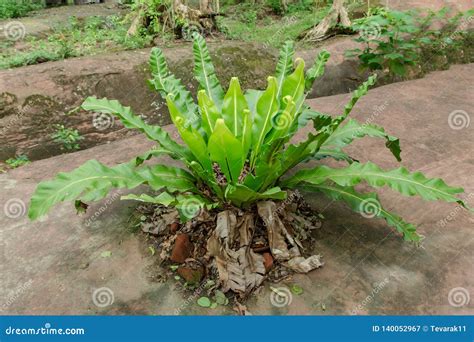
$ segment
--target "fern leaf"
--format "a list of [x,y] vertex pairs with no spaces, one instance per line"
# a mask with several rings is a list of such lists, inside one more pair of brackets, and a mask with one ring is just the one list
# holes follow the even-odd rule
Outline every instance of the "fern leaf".
[[339,149],[329,149],[321,148],[313,157],[314,159],[319,160],[326,158],[332,158],[338,161],[345,161],[351,164],[355,161],[357,161]]
[[214,102],[219,110],[222,106],[222,102],[224,97],[224,91],[218,79],[205,41],[203,37],[197,33],[194,33],[193,38],[193,42],[194,68],[195,76],[199,83],[201,89],[205,90],[207,94]]
[[84,110],[106,113],[118,116],[126,128],[130,128],[137,129],[145,134],[148,138],[157,142],[165,149],[172,152],[172,157],[176,159],[180,159],[184,158],[189,160],[193,160],[193,156],[187,148],[177,143],[170,138],[167,132],[160,127],[146,124],[142,119],[134,114],[130,108],[122,106],[117,100],[99,99],[95,97],[88,97],[81,106]]
[[349,102],[344,108],[344,112],[343,117],[344,119],[349,115],[353,108],[360,98],[367,94],[368,90],[372,86],[376,83],[377,75],[375,74],[371,76],[365,82],[354,91]]
[[325,142],[322,146],[329,148],[336,147],[341,148],[350,144],[356,138],[360,138],[366,136],[382,138],[386,138],[386,147],[389,148],[392,153],[398,161],[401,161],[400,152],[401,154],[400,144],[399,139],[386,133],[382,127],[372,124],[360,124],[356,119],[350,119],[346,124],[337,128]]
[[232,133],[225,124],[224,119],[218,119],[213,133],[210,137],[208,143],[208,149],[211,160],[218,163],[228,182],[231,183],[237,183],[239,177],[245,162],[244,157],[242,143]]
[[196,191],[195,185],[196,181],[193,175],[181,168],[157,164],[152,166],[140,168],[136,170],[137,174],[154,190],[160,190],[164,188],[171,192],[178,191],[184,192],[187,191]]
[[330,134],[323,132],[317,134],[309,133],[307,139],[297,144],[290,144],[286,150],[282,154],[280,159],[281,167],[278,171],[279,177],[297,165],[301,162],[316,154],[318,151],[321,145],[327,138]]
[[276,96],[277,86],[276,79],[273,77],[268,77],[268,87],[260,97],[258,100],[256,107],[256,114],[253,119],[252,132],[252,155],[251,168],[253,167],[262,147],[265,136],[272,128],[271,118],[278,112],[278,100]]
[[319,184],[308,188],[312,190],[320,191],[333,200],[341,200],[348,204],[350,208],[356,212],[361,213],[366,217],[376,217],[385,219],[389,226],[395,227],[398,232],[402,233],[405,240],[410,241],[417,242],[421,240],[421,236],[416,233],[416,227],[412,224],[406,222],[400,217],[384,209],[381,205],[377,195],[374,193],[367,193],[363,194],[358,192],[352,187],[342,187],[337,185]]
[[324,127],[329,125],[332,121],[332,118],[328,115],[315,111],[306,106],[306,108],[303,108],[302,112],[298,115],[297,120],[294,121],[289,131],[289,135],[292,136],[300,129],[306,126],[309,121],[313,121],[313,125],[316,130],[319,131]]
[[169,94],[172,94],[176,105],[179,109],[186,116],[187,123],[192,124],[193,127],[196,127],[199,121],[199,117],[197,116],[198,108],[194,102],[191,94],[182,83],[180,79],[176,78],[169,70],[166,60],[161,49],[155,47],[151,51],[149,63],[150,68],[153,79],[149,80],[148,82],[153,88],[159,92],[164,100]]
[[297,65],[295,70],[292,74],[285,78],[281,90],[281,97],[284,98],[290,96],[293,101],[297,104],[297,107],[299,107],[304,99],[305,79],[304,73],[304,69],[305,65],[304,60],[300,59],[296,60]]
[[171,98],[173,96],[169,95],[166,99],[171,118],[177,129],[181,137],[193,154],[196,160],[202,165],[204,169],[210,172],[212,171],[212,166],[207,147],[206,143],[204,139],[198,131],[198,130],[192,127],[185,127],[184,124],[185,120],[181,112],[180,113],[174,102]]
[[198,93],[198,101],[202,119],[202,127],[205,131],[209,137],[212,133],[217,119],[221,118],[221,114],[216,107],[213,101],[209,98],[204,90],[200,90]]
[[251,89],[247,89],[244,94],[248,107],[252,114],[252,116],[256,116],[256,110],[257,104],[259,99],[263,93],[263,91],[259,90]]
[[239,206],[245,205],[247,203],[253,202],[259,200],[273,199],[276,200],[284,200],[287,194],[286,191],[282,191],[279,187],[275,187],[267,190],[261,193],[257,192],[250,188],[244,185],[240,184],[234,185],[228,185],[226,189],[225,195],[226,199]]
[[462,206],[466,207],[463,201],[454,195],[464,192],[462,188],[449,187],[442,179],[430,179],[420,172],[410,173],[406,168],[402,167],[387,171],[383,170],[373,163],[369,162],[364,164],[360,163],[354,163],[345,168],[335,169],[325,166],[320,166],[313,169],[301,170],[287,180],[282,182],[285,185],[291,187],[303,181],[309,183],[317,185],[325,183],[328,179],[342,186],[354,186],[365,180],[370,186],[377,187],[388,186],[392,189],[406,196],[413,196],[417,195],[424,199],[429,201],[436,200],[442,200],[448,202],[456,202]]
[[121,196],[121,200],[132,200],[147,203],[160,204],[166,206],[168,206],[175,202],[175,197],[166,192],[162,192],[157,196],[153,197],[149,195],[145,194],[138,195],[132,194]]
[[277,80],[277,97],[280,96],[281,91],[285,78],[293,72],[293,58],[295,53],[294,44],[292,41],[286,41],[280,50],[278,62],[277,63],[275,76]]
[[159,190],[165,187],[173,191],[179,190],[184,191],[195,189],[193,176],[181,169],[168,167],[160,165],[152,167],[144,167],[136,168],[134,162],[126,163],[112,167],[108,167],[95,160],[90,160],[78,168],[68,173],[60,173],[52,180],[41,182],[37,188],[31,199],[28,216],[33,220],[46,214],[51,207],[60,202],[65,201],[72,201],[78,199],[85,201],[96,201],[104,198],[112,188],[125,188],[130,189],[146,182],[155,190]]
[[322,50],[315,59],[314,63],[310,69],[306,72],[305,79],[305,91],[308,92],[312,89],[315,80],[320,77],[324,74],[325,66],[330,57],[330,53],[326,50]]
[[222,112],[222,117],[226,124],[236,137],[240,137],[242,135],[243,115],[243,111],[248,109],[247,102],[243,94],[237,77],[232,77],[229,86],[228,91],[224,97],[223,101]]
[[159,148],[154,148],[150,150],[135,158],[135,166],[138,166],[142,164],[153,157],[159,157],[163,155],[171,155],[173,154],[169,151],[165,149]]

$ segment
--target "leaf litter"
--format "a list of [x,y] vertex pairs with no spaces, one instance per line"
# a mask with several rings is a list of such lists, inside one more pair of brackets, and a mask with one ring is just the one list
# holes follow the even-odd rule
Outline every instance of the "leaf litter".
[[[259,288],[265,280],[275,283],[289,279],[293,273],[306,273],[323,265],[320,255],[308,253],[314,246],[315,238],[313,233],[322,226],[320,215],[312,210],[297,192],[290,195],[291,202],[262,201],[245,211],[234,207],[229,207],[222,209],[200,210],[195,217],[184,223],[180,223],[177,210],[159,205],[142,205],[138,207],[139,215],[146,216],[145,220],[141,219],[139,224],[142,230],[153,243],[153,249],[159,257],[159,261],[166,275],[163,280],[174,276],[183,287],[184,291],[201,291],[196,304],[202,307],[213,308],[219,305],[228,305],[232,300],[234,309],[240,315],[250,315],[244,304],[249,295]],[[172,262],[171,257],[177,236],[183,234],[188,236],[192,246],[189,257],[182,263]],[[266,270],[263,253],[270,253],[273,260],[271,269]],[[294,284],[290,289],[296,296],[302,293],[304,289]]]

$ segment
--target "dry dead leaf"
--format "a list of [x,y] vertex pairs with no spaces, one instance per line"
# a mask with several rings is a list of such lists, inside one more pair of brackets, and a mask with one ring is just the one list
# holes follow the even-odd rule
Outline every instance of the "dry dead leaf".
[[[262,256],[253,252],[250,247],[254,225],[252,214],[244,215],[240,220],[237,228],[237,219],[234,213],[230,210],[226,210],[217,215],[216,229],[208,240],[207,247],[209,255],[215,257],[221,284],[224,292],[231,290],[243,294],[247,293],[259,286],[264,280],[265,269]],[[236,236],[238,232],[239,246],[237,250],[232,249]]]
[[323,264],[320,259],[322,257],[319,255],[314,255],[308,258],[300,257],[296,257],[288,261],[288,267],[293,270],[299,273],[307,273],[312,270],[321,267]]
[[289,235],[280,219],[279,218],[276,211],[276,204],[271,201],[263,201],[257,203],[258,214],[264,222],[267,229],[269,243],[271,251],[273,255],[276,260],[288,260],[290,256],[283,234],[288,234]]

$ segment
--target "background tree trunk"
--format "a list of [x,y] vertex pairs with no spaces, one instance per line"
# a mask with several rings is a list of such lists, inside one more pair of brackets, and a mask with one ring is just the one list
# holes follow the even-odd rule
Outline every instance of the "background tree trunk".
[[344,0],[334,0],[330,11],[328,15],[316,26],[306,33],[303,40],[310,41],[321,41],[328,38],[331,34],[331,30],[335,28],[339,24],[345,27],[351,27],[351,22],[349,18],[348,13],[344,5]]
[[212,10],[210,8],[210,4],[209,0],[200,0],[199,3],[199,7],[201,12],[206,13]]
[[188,6],[185,0],[173,0],[170,6],[161,5],[153,9],[149,9],[147,3],[142,4],[142,6],[134,11],[131,24],[126,36],[132,36],[137,34],[141,28],[147,25],[149,20],[146,13],[157,11],[162,13],[161,22],[163,30],[168,29],[173,30],[178,39],[184,36],[190,36],[196,31],[204,35],[210,32],[216,28],[215,16],[218,14],[212,10],[212,0],[199,0],[199,9],[194,9]]

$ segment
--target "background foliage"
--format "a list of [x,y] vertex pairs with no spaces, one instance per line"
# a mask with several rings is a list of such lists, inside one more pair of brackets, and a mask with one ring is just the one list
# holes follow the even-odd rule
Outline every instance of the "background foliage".
[[0,19],[9,18],[17,18],[22,17],[28,14],[29,12],[40,9],[45,7],[45,3],[44,0],[0,0]]

